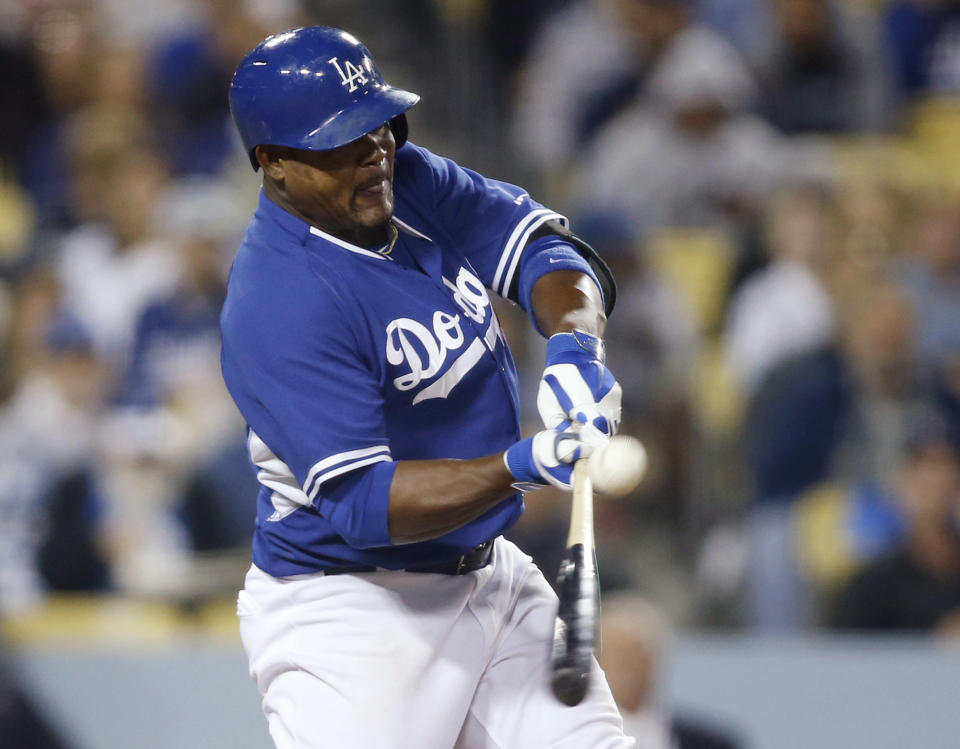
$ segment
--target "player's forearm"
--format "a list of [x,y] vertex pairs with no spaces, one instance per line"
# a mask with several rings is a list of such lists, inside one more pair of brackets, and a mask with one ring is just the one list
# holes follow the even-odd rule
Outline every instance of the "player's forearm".
[[398,462],[390,488],[388,518],[391,541],[395,544],[411,543],[432,539],[454,530],[479,517],[504,499],[517,492],[510,486],[515,480],[504,464],[503,455],[499,454],[468,460],[441,459]]
[[548,336],[561,332],[568,332],[577,329],[601,338],[606,324],[602,296],[594,281],[586,274],[570,270],[561,270],[540,276],[532,288],[531,302],[538,327]]

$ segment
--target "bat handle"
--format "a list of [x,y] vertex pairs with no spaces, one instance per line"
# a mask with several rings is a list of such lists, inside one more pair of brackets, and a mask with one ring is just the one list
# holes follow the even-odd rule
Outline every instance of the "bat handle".
[[568,533],[567,546],[569,548],[579,544],[583,546],[585,555],[589,558],[589,565],[593,566],[594,546],[593,491],[589,470],[589,458],[581,458],[574,464],[570,528]]

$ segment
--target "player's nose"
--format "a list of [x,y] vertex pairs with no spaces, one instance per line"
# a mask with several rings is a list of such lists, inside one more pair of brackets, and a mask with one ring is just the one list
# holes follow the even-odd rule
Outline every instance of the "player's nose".
[[381,127],[364,135],[359,140],[361,147],[360,152],[361,164],[365,166],[379,164],[391,151],[395,141],[388,124],[384,123]]

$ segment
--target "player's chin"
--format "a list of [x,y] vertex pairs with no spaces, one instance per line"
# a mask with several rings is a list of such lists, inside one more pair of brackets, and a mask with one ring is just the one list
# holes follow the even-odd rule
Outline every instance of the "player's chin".
[[367,227],[374,227],[379,226],[387,222],[392,218],[394,206],[392,196],[387,194],[374,196],[358,194],[354,201],[354,215],[358,224]]

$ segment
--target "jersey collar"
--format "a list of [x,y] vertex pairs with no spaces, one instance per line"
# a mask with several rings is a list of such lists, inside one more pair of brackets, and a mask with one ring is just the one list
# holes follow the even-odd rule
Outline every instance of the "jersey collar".
[[261,188],[256,214],[265,220],[277,225],[286,232],[294,236],[301,245],[310,235],[310,225],[306,222],[289,212],[273,201],[266,195],[265,191]]
[[403,232],[412,236],[432,243],[433,241],[431,238],[417,230],[394,215],[392,219],[393,223]]
[[363,248],[345,241],[314,226],[309,226],[308,233],[321,238],[330,243],[357,254],[370,257],[389,262],[390,258],[385,255],[370,249]]
[[[301,245],[312,235],[319,237],[342,248],[358,254],[369,256],[384,260],[389,259],[381,254],[345,241],[306,222],[284,209],[269,198],[261,188],[257,212],[264,218],[278,225],[285,231],[294,236]],[[432,239],[395,216],[391,219],[401,232],[432,243]]]
[[[308,225],[308,235],[313,235],[352,253],[383,261],[391,262],[394,260],[388,254],[355,245],[339,238],[312,225]],[[394,215],[391,220],[398,230],[404,234],[432,243],[433,240]]]

